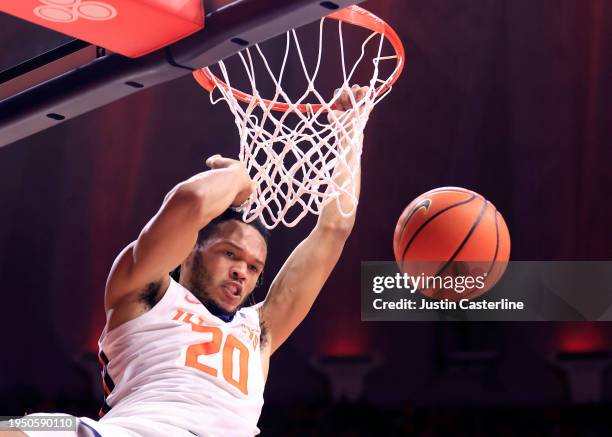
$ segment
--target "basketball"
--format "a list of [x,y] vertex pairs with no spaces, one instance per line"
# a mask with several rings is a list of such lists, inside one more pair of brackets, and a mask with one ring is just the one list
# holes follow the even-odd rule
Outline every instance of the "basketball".
[[[510,238],[507,226],[502,216],[492,203],[479,194],[461,187],[443,187],[431,190],[417,197],[405,208],[398,221],[395,229],[393,243],[395,259],[401,272],[413,276],[438,276],[438,281],[433,280],[418,290],[426,296],[438,299],[456,300],[476,297],[490,290],[499,280],[505,271],[510,253]],[[444,281],[451,281],[454,285],[461,283],[461,287],[447,287],[442,285]]]

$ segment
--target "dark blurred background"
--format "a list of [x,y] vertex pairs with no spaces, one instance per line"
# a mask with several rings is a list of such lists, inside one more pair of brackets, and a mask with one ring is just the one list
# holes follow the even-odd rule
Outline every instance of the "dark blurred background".
[[[367,127],[363,159],[363,187],[357,223],[341,260],[306,320],[272,359],[261,421],[262,435],[413,435],[418,436],[611,435],[612,375],[608,353],[612,328],[608,323],[401,323],[360,321],[360,261],[393,259],[392,237],[397,217],[414,197],[437,186],[458,185],[482,193],[501,211],[511,231],[513,260],[604,260],[612,258],[612,171],[612,3],[605,0],[370,0],[362,5],[389,22],[403,38],[407,55],[406,70],[389,96],[376,108]],[[137,94],[0,149],[0,291],[2,295],[0,381],[0,415],[55,411],[96,417],[102,397],[97,360],[97,341],[105,322],[102,297],[106,277],[116,253],[135,238],[173,185],[203,169],[204,158],[216,153],[237,156],[238,134],[229,110],[214,105],[190,76]],[[67,39],[3,14],[0,18],[0,66],[4,68]],[[265,284],[315,222],[310,217],[294,229],[276,228],[272,237]],[[256,292],[258,301],[264,298],[265,288]]]

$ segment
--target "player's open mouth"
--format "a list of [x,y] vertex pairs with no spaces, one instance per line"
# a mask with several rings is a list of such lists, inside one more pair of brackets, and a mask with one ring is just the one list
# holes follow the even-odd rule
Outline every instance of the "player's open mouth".
[[223,289],[227,296],[230,300],[239,300],[241,295],[242,290],[242,286],[236,282],[229,281],[221,284],[221,288]]

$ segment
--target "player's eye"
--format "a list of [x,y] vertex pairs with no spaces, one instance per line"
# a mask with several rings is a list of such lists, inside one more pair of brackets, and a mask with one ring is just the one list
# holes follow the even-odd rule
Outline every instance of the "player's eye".
[[230,258],[234,258],[235,256],[235,254],[231,251],[226,251],[226,256]]
[[257,266],[253,265],[250,265],[249,267],[251,271],[255,272],[256,274],[258,271]]

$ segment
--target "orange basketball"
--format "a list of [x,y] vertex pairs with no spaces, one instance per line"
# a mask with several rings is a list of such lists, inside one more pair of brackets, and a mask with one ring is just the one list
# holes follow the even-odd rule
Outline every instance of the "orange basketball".
[[[427,281],[428,286],[416,287],[424,295],[437,299],[457,300],[479,296],[495,285],[504,273],[510,253],[510,238],[507,226],[502,216],[491,203],[478,193],[460,187],[443,187],[426,192],[411,202],[402,213],[397,223],[394,235],[394,250],[395,258],[401,272],[412,276],[441,277]],[[470,287],[461,286],[462,292],[442,286],[443,277],[458,284],[461,275],[479,278],[477,283],[468,280]]]

